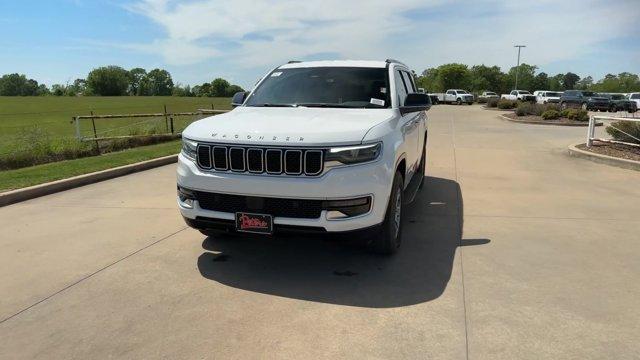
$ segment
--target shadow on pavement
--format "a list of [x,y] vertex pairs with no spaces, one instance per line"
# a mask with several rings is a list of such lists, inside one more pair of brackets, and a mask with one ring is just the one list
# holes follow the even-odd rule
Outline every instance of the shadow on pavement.
[[205,239],[202,245],[206,251],[199,256],[197,266],[204,277],[235,288],[267,294],[302,300],[361,307],[382,308],[405,306],[429,301],[438,297],[443,293],[451,276],[455,251],[458,246],[482,245],[491,242],[487,239],[461,239],[463,218],[462,213],[463,205],[461,191],[457,182],[443,178],[426,177],[424,186],[413,203],[407,206],[405,211],[402,247],[395,256],[385,257],[372,254],[363,249],[361,242],[351,239],[338,239],[310,237],[259,237],[249,238],[226,236]]

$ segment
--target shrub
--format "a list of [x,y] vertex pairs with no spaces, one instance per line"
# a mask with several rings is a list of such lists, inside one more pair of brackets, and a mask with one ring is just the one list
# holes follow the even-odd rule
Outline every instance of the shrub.
[[566,117],[569,119],[577,121],[583,121],[581,122],[587,121],[589,120],[589,116],[587,111],[586,110],[578,109],[569,109],[569,110]]
[[532,115],[539,116],[546,110],[545,106],[533,103],[524,102],[520,102],[516,110],[516,114],[519,116]]
[[512,109],[516,108],[517,104],[517,101],[508,100],[504,99],[500,99],[497,103],[497,107],[501,109]]
[[550,120],[557,119],[560,117],[560,113],[557,110],[551,109],[544,111],[541,115],[542,118],[546,120]]
[[479,104],[483,103],[487,103],[487,98],[481,97],[477,97],[477,101]]
[[[606,129],[607,133],[612,136],[615,140],[634,143],[640,144],[640,127],[640,123],[636,122],[626,121],[618,121],[611,123],[611,126],[607,126]],[[628,136],[628,134],[632,136]],[[634,137],[638,139],[634,139]]]
[[559,112],[561,110],[559,105],[557,104],[552,104],[548,103],[543,105],[546,112],[548,110],[553,110]]
[[560,113],[561,117],[568,118],[568,116],[570,112],[571,109],[567,109],[569,108],[563,110],[562,109]]
[[499,100],[498,98],[491,98],[487,100],[487,105],[485,105],[489,108],[496,108],[498,104]]

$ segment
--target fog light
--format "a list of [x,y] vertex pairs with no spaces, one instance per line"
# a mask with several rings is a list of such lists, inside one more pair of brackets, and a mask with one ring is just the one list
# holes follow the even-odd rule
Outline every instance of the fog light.
[[371,210],[371,197],[362,197],[362,198],[339,200],[329,200],[323,202],[323,209],[327,211],[326,216],[328,220],[342,219],[365,214]]
[[195,198],[195,194],[190,190],[178,186],[177,189],[177,195],[181,206],[185,207],[186,208],[193,208]]

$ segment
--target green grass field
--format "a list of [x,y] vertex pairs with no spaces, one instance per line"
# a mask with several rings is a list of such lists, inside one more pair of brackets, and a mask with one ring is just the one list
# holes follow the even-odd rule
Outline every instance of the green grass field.
[[[163,113],[165,104],[168,112],[193,112],[199,109],[230,109],[230,98],[147,97],[52,97],[0,97],[0,159],[15,159],[21,154],[33,154],[41,152],[41,144],[50,145],[56,148],[63,146],[68,149],[73,149],[76,145],[89,146],[93,143],[79,143],[75,141],[75,128],[71,121],[73,116],[95,114]],[[89,157],[15,169],[0,171],[0,192],[61,179],[177,153],[180,148],[180,141],[171,141],[164,143],[140,147]],[[98,135],[111,136],[166,132],[164,116],[150,119],[130,118],[111,120],[95,120]],[[178,133],[196,117],[181,117],[174,119],[174,130]],[[84,121],[82,131],[84,136],[94,136],[91,121]]]
[[[165,104],[168,112],[191,112],[201,108],[230,109],[230,98],[152,97],[61,97],[47,96],[45,97],[0,97],[0,155],[11,150],[16,138],[26,131],[36,126],[44,130],[53,138],[75,136],[75,130],[74,125],[70,123],[73,116],[82,115],[89,115],[92,111],[97,114],[163,113]],[[98,133],[106,136],[115,135],[127,135],[134,130],[131,125],[142,120],[146,120],[146,123],[137,125],[139,127],[158,127],[165,131],[165,121],[163,117],[154,119],[139,119],[96,120],[96,126]],[[175,130],[180,132],[193,118],[180,118],[175,120]],[[91,121],[82,121],[82,133],[86,136],[92,136],[93,131]]]
[[44,183],[111,168],[178,153],[180,149],[180,141],[172,141],[164,143],[140,147],[102,155],[72,160],[63,161],[19,169],[13,170],[0,171],[0,192],[21,188]]

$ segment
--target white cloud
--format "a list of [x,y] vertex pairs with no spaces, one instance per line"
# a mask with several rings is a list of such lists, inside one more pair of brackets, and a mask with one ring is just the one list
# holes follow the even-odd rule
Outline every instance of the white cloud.
[[[525,62],[541,65],[574,58],[597,51],[596,45],[624,35],[637,27],[638,11],[632,2],[573,1],[541,0],[526,3],[510,1],[458,2],[439,0],[372,0],[366,1],[332,0],[293,0],[271,1],[231,0],[196,0],[185,2],[169,0],[140,0],[125,6],[129,11],[148,18],[164,30],[166,37],[143,44],[127,44],[119,46],[160,55],[171,65],[193,64],[210,59],[223,59],[243,67],[263,69],[290,59],[301,59],[318,54],[336,54],[340,58],[382,59],[389,57],[401,59],[418,70],[448,62],[497,64],[505,68],[515,65],[515,51],[512,46],[516,43],[527,44],[522,56]],[[251,34],[258,34],[260,39],[251,38]]]

